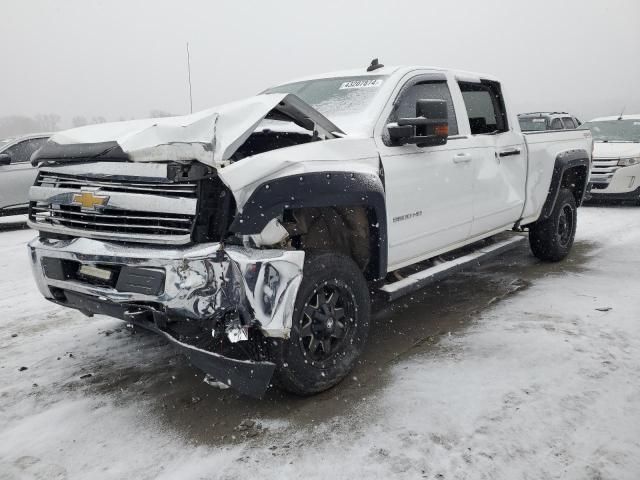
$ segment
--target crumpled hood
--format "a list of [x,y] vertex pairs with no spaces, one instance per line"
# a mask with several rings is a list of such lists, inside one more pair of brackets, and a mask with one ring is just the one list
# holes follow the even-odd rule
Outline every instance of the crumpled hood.
[[593,153],[594,158],[609,158],[632,157],[640,156],[640,143],[624,142],[601,142],[595,141]]
[[[52,136],[49,143],[56,147],[72,145],[82,146],[97,145],[95,159],[110,144],[117,144],[131,161],[181,161],[196,160],[213,167],[223,165],[245,141],[263,119],[273,110],[301,125],[319,131],[320,135],[330,138],[343,133],[325,117],[293,94],[261,94],[185,116],[138,120],[92,125],[59,132]],[[36,159],[50,158],[45,147]],[[87,148],[79,148],[80,155],[86,157]]]

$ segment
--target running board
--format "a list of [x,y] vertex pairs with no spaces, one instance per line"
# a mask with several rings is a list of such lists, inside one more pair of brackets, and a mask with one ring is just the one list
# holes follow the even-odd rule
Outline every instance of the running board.
[[506,239],[490,245],[483,245],[472,252],[412,274],[398,281],[384,285],[380,290],[386,295],[388,300],[391,301],[445,278],[453,274],[479,266],[483,262],[517,247],[526,237],[522,235],[516,235]]

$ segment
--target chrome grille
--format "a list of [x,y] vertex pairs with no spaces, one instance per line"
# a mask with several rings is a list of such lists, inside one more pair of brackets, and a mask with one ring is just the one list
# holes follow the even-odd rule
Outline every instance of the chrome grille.
[[[51,169],[40,172],[30,193],[29,225],[39,230],[60,233],[72,236],[134,242],[182,244],[190,242],[196,217],[198,184],[194,182],[171,182],[161,177],[147,178],[138,176],[126,177],[113,175],[96,177],[56,172]],[[85,195],[103,200],[96,205],[85,205],[81,199]]]
[[80,178],[70,175],[41,172],[36,181],[36,185],[49,186],[54,186],[58,188],[87,189],[98,189],[105,192],[109,191],[148,194],[186,197],[195,198],[197,194],[197,185],[194,183],[168,183],[133,182],[120,179],[116,180],[103,178],[99,179]]
[[590,180],[592,183],[599,184],[609,184],[615,172],[620,168],[618,165],[619,158],[593,158]]

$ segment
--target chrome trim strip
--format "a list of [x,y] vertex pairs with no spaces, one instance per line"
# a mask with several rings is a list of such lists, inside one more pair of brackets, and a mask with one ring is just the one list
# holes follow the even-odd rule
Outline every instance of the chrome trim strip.
[[45,186],[41,184],[56,184],[57,189],[61,183],[67,188],[73,188],[77,185],[78,189],[87,188],[99,188],[108,191],[113,189],[126,190],[134,192],[149,192],[155,194],[169,193],[173,195],[182,193],[189,195],[195,195],[196,191],[196,184],[185,184],[177,183],[173,184],[161,183],[130,183],[122,181],[114,181],[96,180],[85,177],[62,177],[55,175],[41,174],[37,180],[36,186]]
[[[57,210],[50,207],[37,206],[33,206],[32,209],[36,214],[41,213],[53,213],[54,215],[50,217],[64,220],[66,215],[77,216],[86,216],[97,215],[101,218],[109,219],[110,218],[117,219],[138,220],[159,221],[185,223],[191,224],[193,222],[193,218],[168,217],[152,216],[142,216],[128,215],[124,217],[121,215],[114,215],[106,214],[103,212],[85,212],[81,211],[79,212],[68,210]],[[126,224],[118,224],[114,223],[109,225],[121,226]],[[64,216],[56,216],[55,214],[64,214]]]
[[[116,230],[119,228],[126,229],[159,230],[165,230],[171,232],[191,233],[190,226],[189,228],[154,225],[145,225],[128,223],[126,224],[118,224],[93,221],[79,220],[62,217],[42,216],[35,215],[35,223],[39,225],[46,224],[54,226],[58,226],[58,221],[61,224],[65,222],[80,225],[104,227],[110,227]],[[69,228],[67,225],[59,225],[65,228]]]
[[52,166],[44,166],[40,168],[40,172],[57,173],[69,175],[91,177],[96,179],[105,178],[129,180],[146,180],[152,182],[168,182],[167,176],[168,172],[166,163],[105,162],[96,161],[94,162],[82,162]]
[[79,237],[84,237],[94,239],[118,241],[123,242],[150,243],[170,245],[182,245],[190,243],[191,239],[190,234],[180,235],[164,235],[142,234],[92,231],[60,226],[54,226],[33,221],[29,218],[26,223],[30,228],[41,231]]

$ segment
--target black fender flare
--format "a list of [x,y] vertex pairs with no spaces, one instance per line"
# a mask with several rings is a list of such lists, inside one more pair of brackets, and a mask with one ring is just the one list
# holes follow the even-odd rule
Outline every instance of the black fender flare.
[[584,167],[584,174],[580,182],[575,184],[572,189],[575,197],[577,206],[580,206],[586,193],[591,161],[589,152],[581,149],[563,151],[556,157],[550,185],[547,198],[543,207],[539,220],[547,219],[552,213],[560,191],[563,186],[563,180],[567,171],[578,167]]
[[363,206],[375,214],[375,219],[370,219],[370,235],[371,263],[368,273],[372,280],[377,280],[386,276],[387,260],[387,226],[385,193],[382,181],[378,175],[358,172],[314,172],[277,178],[263,183],[255,189],[230,226],[230,232],[242,235],[259,234],[270,220],[281,215],[285,209],[332,207],[348,206],[352,207]]

